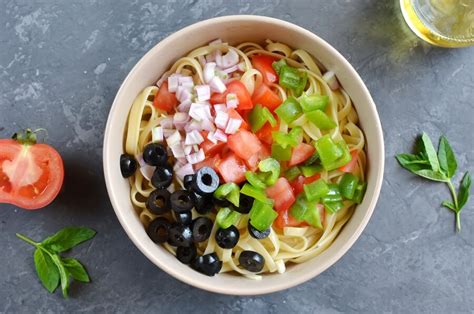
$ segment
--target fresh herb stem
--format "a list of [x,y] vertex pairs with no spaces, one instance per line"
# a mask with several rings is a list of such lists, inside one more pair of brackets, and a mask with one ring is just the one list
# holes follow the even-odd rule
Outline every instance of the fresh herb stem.
[[455,217],[456,215],[456,226],[457,232],[460,232],[461,231],[461,227],[460,212],[456,212]]
[[[458,204],[457,193],[456,193],[454,185],[453,185],[451,180],[449,179],[450,180],[446,182],[451,192],[455,207],[455,208],[459,208]],[[460,229],[459,227],[458,229]]]
[[16,233],[16,236],[26,242],[36,247],[40,244],[34,241],[30,238],[18,233]]

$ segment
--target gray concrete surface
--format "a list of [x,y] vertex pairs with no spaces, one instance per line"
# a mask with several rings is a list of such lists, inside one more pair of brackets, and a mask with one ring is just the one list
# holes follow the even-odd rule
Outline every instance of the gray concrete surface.
[[[402,21],[395,1],[358,0],[312,1],[110,1],[1,0],[0,5],[0,137],[8,137],[17,129],[27,127],[46,127],[49,132],[48,141],[58,149],[64,158],[66,170],[64,190],[51,206],[33,213],[0,203],[0,312],[11,313],[86,312],[171,313],[197,312],[210,313],[244,312],[249,313],[327,313],[340,312],[457,313],[474,311],[473,243],[474,201],[462,213],[463,231],[459,234],[454,233],[454,216],[439,205],[450,193],[444,185],[426,182],[401,169],[394,160],[394,154],[409,150],[417,133],[425,130],[434,138],[446,133],[457,153],[460,169],[473,171],[474,151],[473,129],[474,107],[474,48],[448,50],[428,47],[412,35]],[[119,85],[138,59],[157,42],[182,27],[203,19],[230,14],[258,14],[276,17],[301,25],[324,38],[344,55],[362,76],[377,103],[386,141],[386,170],[382,193],[373,217],[359,240],[339,262],[317,278],[290,290],[259,297],[237,297],[218,295],[199,290],[177,281],[156,267],[139,252],[127,237],[116,219],[106,193],[102,171],[101,153],[103,132],[111,103]],[[38,240],[66,225],[88,225],[99,231],[95,239],[73,251],[88,267],[93,282],[89,284],[72,284],[70,299],[64,300],[59,293],[50,295],[41,286],[34,272],[32,248],[15,238],[15,232],[21,232]]]

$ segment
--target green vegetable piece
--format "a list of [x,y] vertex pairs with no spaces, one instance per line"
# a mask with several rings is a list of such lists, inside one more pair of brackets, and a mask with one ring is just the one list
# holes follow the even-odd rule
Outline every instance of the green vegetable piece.
[[358,204],[359,204],[362,202],[367,186],[368,185],[364,182],[362,182],[358,184],[356,190],[355,188],[354,194],[352,200],[353,201]]
[[239,212],[234,211],[227,207],[222,207],[218,212],[216,216],[216,222],[220,228],[226,229],[237,222],[240,219],[241,215]]
[[317,127],[322,130],[327,130],[335,128],[337,125],[334,121],[327,116],[323,111],[319,110],[315,110],[315,111],[305,113],[307,120],[314,124]]
[[32,245],[36,248],[34,254],[34,259],[36,271],[43,286],[52,294],[60,284],[64,298],[68,298],[69,276],[72,276],[76,281],[89,282],[90,280],[86,270],[82,264],[77,260],[73,258],[63,258],[58,254],[72,248],[83,242],[88,240],[95,236],[96,232],[92,229],[81,227],[68,227],[59,231],[55,234],[47,238],[40,243],[36,242],[29,238],[17,232],[16,236],[22,240]]
[[279,76],[279,84],[284,87],[293,90],[296,96],[299,96],[303,91],[306,85],[307,81],[307,73],[303,71],[300,71],[296,68],[291,67],[287,65],[280,67]]
[[277,121],[274,116],[267,107],[263,107],[262,110],[262,114],[265,118],[268,123],[273,127],[275,127],[277,125]]
[[328,192],[321,198],[323,202],[335,202],[342,201],[343,199],[339,189],[339,186],[336,184],[329,184],[327,185],[328,189]]
[[288,180],[288,181],[292,181],[298,177],[301,173],[300,169],[299,168],[295,166],[296,167],[292,167],[287,170],[284,175]]
[[309,166],[315,164],[320,164],[320,161],[319,154],[316,152],[302,164],[305,166]]
[[297,146],[298,144],[302,142],[303,136],[303,131],[301,127],[296,127],[292,129],[291,129],[289,133],[287,134],[283,132],[279,131],[276,131],[272,132],[272,136],[273,140],[283,148],[287,148],[288,146],[293,147]]
[[344,207],[342,201],[323,201],[323,205],[325,206],[326,210],[327,210],[331,213],[335,213]]
[[312,226],[318,228],[322,228],[320,213],[317,202],[310,202],[300,195],[290,209],[290,215],[296,219],[300,221],[305,221]]
[[275,108],[275,113],[277,114],[279,118],[289,124],[290,123],[297,119],[302,114],[302,110],[298,102],[294,97],[290,96],[276,109]]
[[264,189],[266,188],[266,184],[260,179],[256,173],[249,171],[248,170],[245,174],[245,176],[248,182],[253,186],[260,189]]
[[311,166],[300,166],[301,173],[306,177],[310,177],[315,175],[315,174],[319,173],[323,170],[322,166],[318,165],[313,165]]
[[278,60],[280,61],[276,61],[272,63],[272,66],[277,73],[279,76],[282,68],[282,67],[287,66],[286,61],[283,59]]
[[329,101],[329,97],[326,95],[320,95],[316,94],[312,95],[307,95],[303,94],[299,99],[299,102],[304,112],[309,112],[317,110],[321,110],[323,111],[325,110],[327,106]]
[[441,136],[439,143],[438,151],[438,155],[439,165],[442,172],[449,178],[453,177],[457,169],[457,162],[453,151],[446,137],[445,136]]
[[291,147],[289,146],[288,146],[285,148],[284,149],[281,145],[274,143],[273,143],[271,147],[271,156],[277,160],[282,161],[288,161],[291,159],[292,151]]
[[346,198],[347,199],[352,200],[353,198],[359,182],[359,178],[358,177],[354,175],[349,173],[345,173],[341,179],[341,180],[339,184],[339,188],[342,196]]
[[250,224],[259,231],[263,231],[269,228],[277,217],[278,213],[273,210],[272,205],[265,203],[260,202],[259,200],[255,200],[253,204],[252,208],[249,214]]
[[327,195],[328,194],[330,190],[328,186],[324,180],[323,179],[319,179],[309,184],[304,185],[304,190],[306,198],[309,201],[313,201],[318,200],[322,197]]
[[338,159],[337,160],[326,165],[323,164],[324,168],[329,171],[333,170],[345,165],[352,160],[352,158],[351,154],[347,145],[344,141],[341,141],[337,143],[338,149],[342,152],[342,156]]
[[241,193],[251,197],[263,203],[272,204],[272,201],[266,197],[265,190],[254,187],[251,185],[247,183],[245,183],[243,187],[242,187],[240,191]]
[[259,104],[256,104],[252,110],[249,115],[249,122],[251,126],[252,132],[256,132],[262,128],[265,124],[265,123],[269,122],[272,127],[276,126],[277,122],[275,118],[271,112],[265,107]]
[[237,207],[239,206],[240,200],[240,187],[235,183],[230,182],[219,186],[215,192],[214,191],[214,196],[219,199],[226,199],[231,202],[231,203]]
[[343,153],[339,146],[333,141],[329,134],[327,134],[317,140],[315,143],[316,150],[318,153],[323,166],[326,170],[330,170],[327,167],[336,161],[343,156]]
[[270,174],[266,180],[265,183],[269,186],[274,185],[276,182],[280,174],[280,164],[276,159],[272,158],[268,158],[259,162],[258,167],[261,172],[265,173],[269,172]]

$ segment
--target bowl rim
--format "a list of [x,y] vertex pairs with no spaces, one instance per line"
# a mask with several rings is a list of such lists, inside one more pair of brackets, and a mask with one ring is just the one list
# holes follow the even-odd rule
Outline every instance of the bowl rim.
[[[117,92],[108,115],[103,144],[103,164],[106,187],[114,211],[123,229],[135,245],[147,258],[164,271],[180,281],[204,290],[216,293],[231,295],[261,295],[288,289],[312,279],[336,263],[352,246],[359,237],[371,218],[380,194],[384,174],[385,152],[382,127],[376,106],[365,84],[359,75],[349,62],[332,46],[323,39],[310,31],[295,24],[276,18],[257,15],[228,15],[208,19],[191,24],[173,33],[160,41],[145,53],[126,76]],[[197,26],[202,27],[209,24],[241,22],[247,21],[279,24],[295,32],[303,33],[326,48],[337,62],[343,64],[357,82],[368,101],[365,105],[376,117],[373,126],[376,130],[375,139],[376,143],[372,144],[379,148],[379,160],[372,160],[371,167],[379,175],[375,177],[374,192],[367,207],[367,211],[347,241],[342,245],[340,249],[326,259],[324,264],[303,276],[287,277],[276,284],[265,287],[253,285],[242,288],[234,286],[223,289],[209,281],[194,280],[162,262],[148,250],[135,234],[133,230],[122,215],[109,178],[110,171],[117,168],[110,166],[108,160],[110,159],[108,151],[112,120],[111,118],[118,107],[119,95],[121,95],[126,84],[141,65],[152,56],[154,51],[183,34],[189,32]]]

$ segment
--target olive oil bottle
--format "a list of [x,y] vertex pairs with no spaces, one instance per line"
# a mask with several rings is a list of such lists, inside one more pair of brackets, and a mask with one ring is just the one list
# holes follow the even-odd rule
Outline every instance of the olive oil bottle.
[[401,11],[408,25],[417,36],[429,43],[437,46],[448,47],[462,47],[474,45],[474,0],[400,0]]

